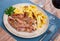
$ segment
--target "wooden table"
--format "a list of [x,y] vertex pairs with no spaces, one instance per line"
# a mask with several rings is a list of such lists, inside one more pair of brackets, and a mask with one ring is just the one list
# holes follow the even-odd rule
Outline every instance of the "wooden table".
[[[46,0],[45,4],[43,8],[48,11],[52,13],[50,14],[53,14],[57,16],[59,19],[60,17],[60,9],[57,9],[52,6],[50,1],[52,0]],[[0,41],[16,41],[12,36],[5,31],[0,27]]]
[[58,17],[59,19],[60,17],[60,9],[56,9],[52,4],[51,0],[46,0],[46,1],[43,8],[48,11],[52,13],[50,14],[52,14]]
[[0,27],[0,41],[16,41],[12,36],[2,29],[2,27]]

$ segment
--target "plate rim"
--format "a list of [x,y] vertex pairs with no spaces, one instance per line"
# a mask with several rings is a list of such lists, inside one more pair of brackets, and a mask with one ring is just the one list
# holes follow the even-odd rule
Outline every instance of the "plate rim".
[[[22,37],[22,38],[34,38],[34,37],[38,37],[39,36],[46,32],[47,30],[49,25],[49,19],[48,19],[48,25],[46,29],[44,32],[37,36],[34,36],[34,37]],[[21,37],[21,36],[17,35],[13,33],[7,27],[4,21],[4,16],[3,16],[3,22],[4,22],[4,24],[7,30],[14,35],[19,37]],[[15,4],[15,5],[19,5],[19,4],[30,4],[30,3],[19,3],[19,4]],[[48,17],[48,15],[46,14],[46,12],[43,11],[41,8],[38,8],[41,9],[41,11],[43,11],[47,16]],[[14,6],[13,4],[12,6]],[[34,5],[34,4],[31,4]],[[38,7],[38,6],[37,6]],[[4,14],[5,15],[5,14]]]

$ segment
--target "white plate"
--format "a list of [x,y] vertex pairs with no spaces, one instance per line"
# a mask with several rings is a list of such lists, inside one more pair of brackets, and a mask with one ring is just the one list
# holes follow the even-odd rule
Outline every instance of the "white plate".
[[[31,33],[25,32],[19,32],[14,29],[8,22],[8,15],[4,14],[3,19],[4,24],[8,31],[9,31],[13,34],[19,37],[26,38],[31,38],[39,36],[44,33],[47,29],[48,27],[49,21],[48,17],[46,21],[48,22],[46,23],[48,24],[46,24],[41,28]],[[21,3],[19,4],[13,5],[13,7],[16,7],[26,5],[32,5],[28,3]],[[45,12],[40,8],[39,9],[47,16]]]

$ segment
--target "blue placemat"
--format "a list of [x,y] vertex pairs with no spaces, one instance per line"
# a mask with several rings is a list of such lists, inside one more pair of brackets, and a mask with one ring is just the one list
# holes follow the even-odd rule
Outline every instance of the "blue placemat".
[[[4,10],[10,6],[15,5],[13,4],[24,3],[32,3],[30,1],[26,0],[0,0],[0,26],[3,27],[4,31],[5,30],[10,34],[18,41],[39,41],[44,34],[38,37],[29,39],[25,39],[20,37],[15,36],[8,31],[5,27],[3,23],[3,18]],[[47,36],[44,40],[45,41],[49,41],[49,40],[57,30],[60,25],[59,26],[60,22],[59,24],[60,21],[56,16],[52,15],[48,12],[45,10],[44,10],[47,14],[49,18],[50,22],[48,30],[52,24],[55,25],[56,29],[54,32],[48,35]],[[53,19],[54,17],[54,21]]]

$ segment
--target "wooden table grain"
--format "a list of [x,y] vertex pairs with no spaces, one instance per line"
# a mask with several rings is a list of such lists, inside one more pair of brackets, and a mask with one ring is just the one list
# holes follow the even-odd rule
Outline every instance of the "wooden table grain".
[[52,0],[46,0],[46,1],[43,8],[48,11],[52,14],[56,16],[60,19],[60,9],[55,8],[52,3]]
[[5,31],[4,31],[2,27],[0,27],[0,41],[16,41],[12,36]]

